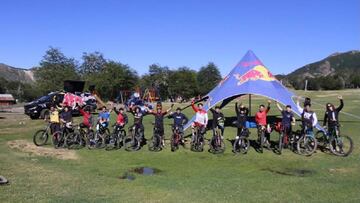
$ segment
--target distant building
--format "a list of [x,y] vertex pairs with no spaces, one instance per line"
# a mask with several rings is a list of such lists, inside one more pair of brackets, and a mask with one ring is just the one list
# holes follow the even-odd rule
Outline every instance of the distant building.
[[6,106],[16,104],[16,101],[14,97],[10,94],[0,94],[0,106]]

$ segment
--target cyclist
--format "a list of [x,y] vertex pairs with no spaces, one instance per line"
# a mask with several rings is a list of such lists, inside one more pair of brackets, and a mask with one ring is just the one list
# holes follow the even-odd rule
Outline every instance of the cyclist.
[[65,105],[64,110],[60,115],[60,120],[64,127],[65,132],[68,132],[72,130],[72,112],[67,105],[66,107]]
[[161,103],[158,103],[156,109],[156,111],[151,110],[147,108],[147,110],[150,114],[154,115],[155,119],[155,121],[154,130],[156,127],[158,131],[161,138],[162,147],[163,146],[165,146],[164,137],[164,126],[163,119],[164,121],[164,116],[169,113],[174,105],[173,103],[170,108],[163,112]]
[[237,101],[235,104],[235,110],[237,117],[237,135],[240,136],[242,129],[246,126],[247,116],[248,118],[249,109],[242,104],[241,102],[239,106]]
[[223,140],[224,130],[224,123],[225,119],[224,115],[221,111],[220,107],[216,105],[215,110],[211,108],[210,111],[212,112],[213,118],[212,125],[213,133],[214,137],[216,132],[215,131],[217,126],[221,131],[221,137]]
[[[265,105],[261,104],[259,107],[259,111],[255,114],[255,120],[257,125],[258,133],[258,138],[260,141],[262,131],[264,131],[266,132],[267,126],[267,113],[269,112],[270,108],[271,101],[269,99],[268,101],[268,105],[266,109],[265,110]],[[269,143],[270,137],[269,133],[266,133],[265,132],[266,138],[266,143],[269,147]]]
[[100,125],[105,128],[107,128],[109,124],[110,119],[110,115],[111,111],[108,111],[105,105],[104,107],[103,105],[102,110],[98,115],[98,121],[97,130],[99,130],[100,126],[98,125]]
[[85,107],[85,111],[82,107],[80,107],[77,102],[76,107],[82,115],[83,117],[83,121],[80,125],[80,128],[84,128],[90,130],[92,127],[92,115],[89,108]]
[[121,126],[123,128],[128,122],[128,118],[123,108],[119,108],[119,110],[115,109],[117,108],[115,106],[113,109],[117,115],[116,124],[117,126]]
[[207,112],[203,109],[203,104],[201,103],[197,104],[197,108],[195,105],[194,100],[192,100],[191,105],[193,109],[196,113],[194,122],[192,124],[192,142],[194,142],[195,136],[195,127],[199,127],[200,129],[200,133],[203,134],[205,133],[206,128],[208,121],[208,116]]
[[292,109],[291,105],[286,105],[286,109],[284,110],[276,100],[277,109],[278,108],[281,113],[282,117],[281,125],[282,129],[281,129],[292,141],[292,126],[294,126],[296,121],[294,115],[292,111]]
[[340,99],[340,104],[336,109],[333,104],[329,103],[326,104],[326,112],[325,112],[323,124],[324,128],[327,126],[325,125],[327,125],[330,136],[333,133],[334,129],[337,136],[339,133],[339,113],[342,109],[344,105],[344,103],[342,97],[343,96],[338,96],[339,101]]
[[138,129],[139,131],[140,129],[141,139],[144,140],[144,126],[142,122],[143,121],[143,117],[147,114],[144,112],[142,112],[141,108],[138,106],[133,106],[130,110],[129,112],[133,115],[134,118],[133,125],[129,127],[129,131],[130,130],[135,126],[135,131],[136,133]]
[[[59,111],[52,105],[50,108],[50,117],[49,115],[50,123],[50,129],[52,135],[55,132],[60,130],[60,126]],[[46,118],[45,119],[46,121]]]
[[188,122],[188,118],[182,113],[181,114],[181,109],[179,106],[174,113],[172,111],[167,118],[175,120],[174,121],[173,125],[174,129],[177,127],[178,127],[181,137],[181,144],[184,144],[184,140],[183,133],[184,135],[183,125],[184,125]]
[[313,127],[317,125],[318,121],[317,117],[315,112],[311,110],[311,104],[310,99],[307,98],[304,103],[304,108],[301,107],[299,102],[299,98],[297,101],[297,107],[300,113],[301,113],[302,127],[302,132],[305,133],[305,128],[311,131],[313,130]]

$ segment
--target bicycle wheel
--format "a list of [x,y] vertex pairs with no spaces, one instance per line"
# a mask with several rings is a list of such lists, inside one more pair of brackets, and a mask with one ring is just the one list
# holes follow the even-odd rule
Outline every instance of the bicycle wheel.
[[126,136],[126,131],[124,130],[120,130],[120,131],[117,136],[117,140],[116,145],[117,148],[122,148],[120,147],[124,146],[124,142],[123,142]]
[[178,146],[178,137],[177,136],[179,135],[173,134],[171,138],[171,150],[172,152],[176,151],[179,147]]
[[78,133],[70,133],[66,136],[65,141],[65,146],[69,148],[67,149],[73,149],[78,148],[78,147],[80,144],[80,137]]
[[140,146],[140,141],[135,135],[134,137],[130,135],[131,136],[127,136],[124,140],[124,146],[126,151],[135,151],[139,150]]
[[298,141],[297,143],[297,147],[298,153],[304,155],[308,156],[312,155],[315,151],[317,146],[317,142],[315,138],[315,137],[307,135],[303,135]]
[[111,133],[113,134],[107,135],[106,136],[104,139],[105,141],[105,149],[107,150],[111,150],[116,148],[117,147],[118,137],[117,139],[117,134]]
[[204,139],[203,135],[199,135],[201,136],[198,136],[197,144],[196,147],[198,152],[202,152],[204,149]]
[[315,138],[316,138],[318,143],[318,147],[322,149],[322,150],[326,148],[327,144],[326,136],[324,131],[319,131],[315,134]]
[[351,138],[347,136],[332,136],[330,139],[329,143],[331,152],[337,156],[340,156],[345,157],[352,153],[353,147],[353,142]]
[[47,131],[45,130],[39,130],[36,132],[35,133],[33,137],[33,141],[36,146],[42,146],[46,144],[49,136]]

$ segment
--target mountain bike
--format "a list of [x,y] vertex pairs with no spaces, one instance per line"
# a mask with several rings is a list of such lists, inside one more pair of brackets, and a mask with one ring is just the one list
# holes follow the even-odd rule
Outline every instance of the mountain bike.
[[314,134],[313,130],[311,127],[305,126],[301,136],[297,142],[297,150],[299,154],[309,156],[313,154],[316,150],[317,146],[317,141]]
[[195,152],[202,152],[204,148],[204,133],[202,131],[200,126],[196,125],[194,131],[193,140],[191,144],[191,150]]
[[182,133],[180,129],[181,128],[180,126],[176,126],[172,125],[172,133],[173,131],[171,138],[171,151],[173,152],[179,149],[179,145],[182,144],[181,142],[182,134]]
[[209,152],[215,154],[224,153],[225,149],[225,144],[222,137],[223,136],[222,133],[221,129],[217,126],[215,129],[215,134],[214,134],[209,142]]
[[290,137],[289,132],[288,134],[288,129],[286,128],[281,124],[280,123],[280,127],[279,140],[277,150],[279,154],[281,154],[283,149],[284,148],[288,148],[288,147],[292,150],[293,150],[293,146],[294,142]]
[[124,147],[124,141],[126,136],[126,132],[124,129],[124,125],[116,125],[118,124],[114,125],[113,132],[110,134],[108,138],[105,138],[106,141],[107,139],[106,145],[106,149],[108,150],[122,147],[123,145]]
[[248,151],[250,147],[250,142],[248,138],[250,134],[250,132],[248,128],[244,127],[242,127],[239,135],[236,136],[235,139],[233,146],[233,152],[235,153],[239,153],[246,154]]
[[271,146],[269,146],[269,142],[266,137],[266,135],[267,131],[266,126],[264,126],[258,125],[258,143],[260,152],[263,152],[263,148],[266,147],[267,149]]
[[74,131],[71,121],[67,123],[63,124],[60,130],[61,131],[57,131],[52,134],[52,142],[55,148],[58,148],[67,147],[66,140],[69,135],[73,137]]
[[142,133],[144,133],[139,131],[141,131],[140,128],[135,125],[133,125],[133,126],[129,128],[129,135],[125,137],[124,144],[125,150],[130,151],[136,151],[140,149],[142,140]]
[[340,156],[345,157],[351,154],[353,149],[353,141],[349,136],[345,135],[341,135],[338,126],[335,126],[330,129],[325,129],[325,133],[324,131],[318,131],[316,134],[316,139],[317,139],[319,143],[318,145],[324,148],[324,149],[329,148],[332,153],[337,156]]
[[46,144],[48,140],[49,136],[50,134],[51,136],[51,127],[50,129],[51,124],[49,121],[48,124],[44,127],[46,128],[36,131],[35,134],[33,136],[33,141],[36,146],[42,146]]
[[90,138],[88,145],[88,148],[91,149],[100,149],[105,147],[106,140],[104,139],[110,136],[109,135],[110,133],[108,128],[104,126],[100,123],[97,123],[97,129],[94,134],[93,138]]
[[149,142],[148,147],[150,151],[155,151],[153,152],[161,151],[162,149],[162,138],[160,130],[160,128],[159,128],[155,126],[154,125],[153,134],[153,135]]

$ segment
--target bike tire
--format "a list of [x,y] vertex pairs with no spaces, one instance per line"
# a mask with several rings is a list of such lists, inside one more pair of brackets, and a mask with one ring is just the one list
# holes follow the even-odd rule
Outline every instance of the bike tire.
[[297,150],[299,154],[307,156],[310,156],[316,151],[317,147],[317,141],[315,137],[306,135],[302,135],[304,136],[301,136],[297,143]]
[[138,138],[136,137],[132,138],[132,136],[127,136],[124,140],[124,147],[126,151],[136,151],[140,149],[140,142]]
[[242,154],[246,154],[248,151],[250,147],[250,142],[247,138],[243,137],[241,137],[240,140],[241,142],[239,148],[240,146],[240,151]]
[[[353,140],[348,136],[340,136],[336,139],[333,135],[333,137],[331,137],[329,143],[330,149],[333,154],[337,156],[345,157],[351,154],[353,150]],[[344,146],[340,146],[339,141],[341,138],[341,145],[344,145],[345,141],[344,143],[345,140],[348,144],[349,145],[348,150],[342,152],[337,150],[337,147],[341,148],[342,151]]]
[[279,138],[278,149],[278,153],[281,154],[282,154],[283,144],[284,134],[282,133],[280,133]]
[[55,149],[60,148],[64,146],[64,137],[63,132],[59,131],[57,131],[53,133],[52,138],[52,142]]
[[48,134],[46,130],[39,130],[37,131],[36,131],[33,137],[33,141],[36,146],[42,146],[46,144],[48,140],[49,135]]
[[161,137],[159,135],[154,135],[151,139],[151,143],[150,141],[148,145],[149,151],[151,151],[156,152],[161,151]]

